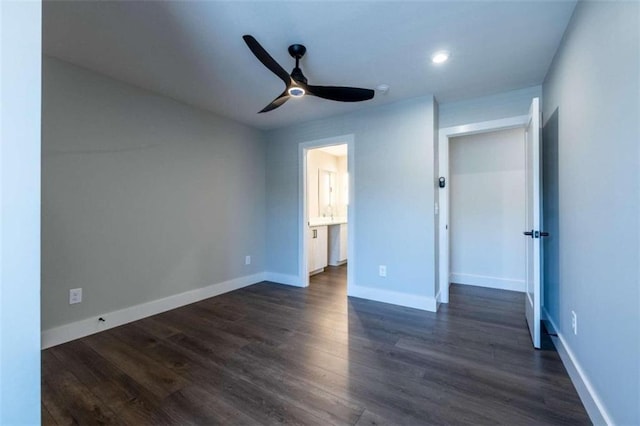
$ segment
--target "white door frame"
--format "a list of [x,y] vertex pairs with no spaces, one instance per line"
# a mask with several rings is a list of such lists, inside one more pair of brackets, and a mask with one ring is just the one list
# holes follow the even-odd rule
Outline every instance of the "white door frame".
[[450,138],[517,128],[525,128],[529,121],[528,114],[501,119],[467,124],[440,129],[438,140],[438,153],[439,177],[444,177],[446,182],[445,188],[438,188],[439,192],[439,275],[438,280],[440,297],[438,303],[449,303],[450,267],[450,246],[448,226],[450,220],[449,197],[450,178],[449,173],[449,142]]
[[349,180],[347,222],[349,226],[347,236],[348,249],[347,254],[348,263],[347,274],[347,294],[350,294],[350,287],[355,284],[355,240],[355,200],[354,181],[355,171],[354,146],[355,138],[353,134],[344,135],[303,142],[299,144],[299,177],[298,236],[300,249],[298,258],[299,266],[299,282],[302,287],[307,287],[309,283],[308,258],[308,234],[307,211],[308,207],[306,179],[307,175],[307,154],[309,150],[329,146],[347,144],[347,171]]

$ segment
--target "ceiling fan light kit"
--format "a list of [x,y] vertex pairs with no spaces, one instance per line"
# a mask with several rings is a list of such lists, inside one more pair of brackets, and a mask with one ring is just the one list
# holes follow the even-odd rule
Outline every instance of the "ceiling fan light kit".
[[287,90],[288,94],[293,97],[303,97],[305,94],[306,93],[304,89],[303,88],[294,86],[295,87],[289,87]]
[[267,112],[277,108],[283,104],[290,98],[299,98],[308,94],[325,99],[344,102],[358,102],[368,100],[374,98],[374,91],[369,89],[338,86],[317,86],[309,85],[307,80],[299,66],[299,62],[306,52],[306,47],[300,44],[294,44],[288,47],[289,54],[296,60],[295,67],[290,74],[285,71],[251,35],[244,35],[243,38],[248,47],[260,62],[268,69],[281,79],[285,85],[285,89],[280,95],[258,113]]

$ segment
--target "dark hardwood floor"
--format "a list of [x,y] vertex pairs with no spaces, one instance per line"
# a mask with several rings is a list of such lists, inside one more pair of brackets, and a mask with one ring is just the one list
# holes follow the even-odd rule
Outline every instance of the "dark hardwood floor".
[[176,424],[358,424],[591,424],[556,352],[550,349],[536,351],[532,348],[524,318],[524,296],[518,293],[456,285],[451,287],[451,303],[436,314],[359,299],[346,298],[346,267],[341,266],[312,277],[309,289],[262,283],[42,351],[42,424]]

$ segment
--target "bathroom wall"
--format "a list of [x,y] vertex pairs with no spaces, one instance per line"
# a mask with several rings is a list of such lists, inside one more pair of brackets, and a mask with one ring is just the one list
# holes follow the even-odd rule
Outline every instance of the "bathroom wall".
[[308,151],[307,164],[307,191],[308,213],[308,219],[312,219],[325,216],[328,212],[320,211],[319,201],[320,187],[319,173],[322,171],[329,171],[338,174],[338,166],[337,157],[322,151],[318,149]]
[[337,215],[340,217],[347,217],[348,203],[348,179],[347,156],[341,156],[337,158],[338,173],[337,178]]
[[320,172],[324,170],[336,173],[335,178],[334,187],[335,197],[334,195],[333,218],[337,217],[346,218],[347,214],[348,177],[347,172],[347,156],[336,156],[319,149],[313,149],[308,152],[307,163],[307,187],[308,219],[312,219],[330,214],[327,212],[320,211],[319,201],[320,197],[320,182],[319,180]]

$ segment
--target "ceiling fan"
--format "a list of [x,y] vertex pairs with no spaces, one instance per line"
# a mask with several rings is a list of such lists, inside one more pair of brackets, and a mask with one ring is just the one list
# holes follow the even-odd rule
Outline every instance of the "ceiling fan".
[[292,97],[296,98],[304,96],[306,94],[330,100],[345,102],[356,102],[368,100],[374,98],[374,90],[350,87],[330,86],[315,86],[307,84],[307,80],[299,67],[299,60],[303,57],[306,52],[305,46],[300,44],[294,44],[288,47],[289,54],[296,60],[296,66],[289,75],[268,53],[258,42],[252,35],[244,35],[243,38],[249,48],[262,64],[271,71],[283,81],[285,85],[285,90],[268,105],[258,113],[262,113],[270,111],[279,107]]

